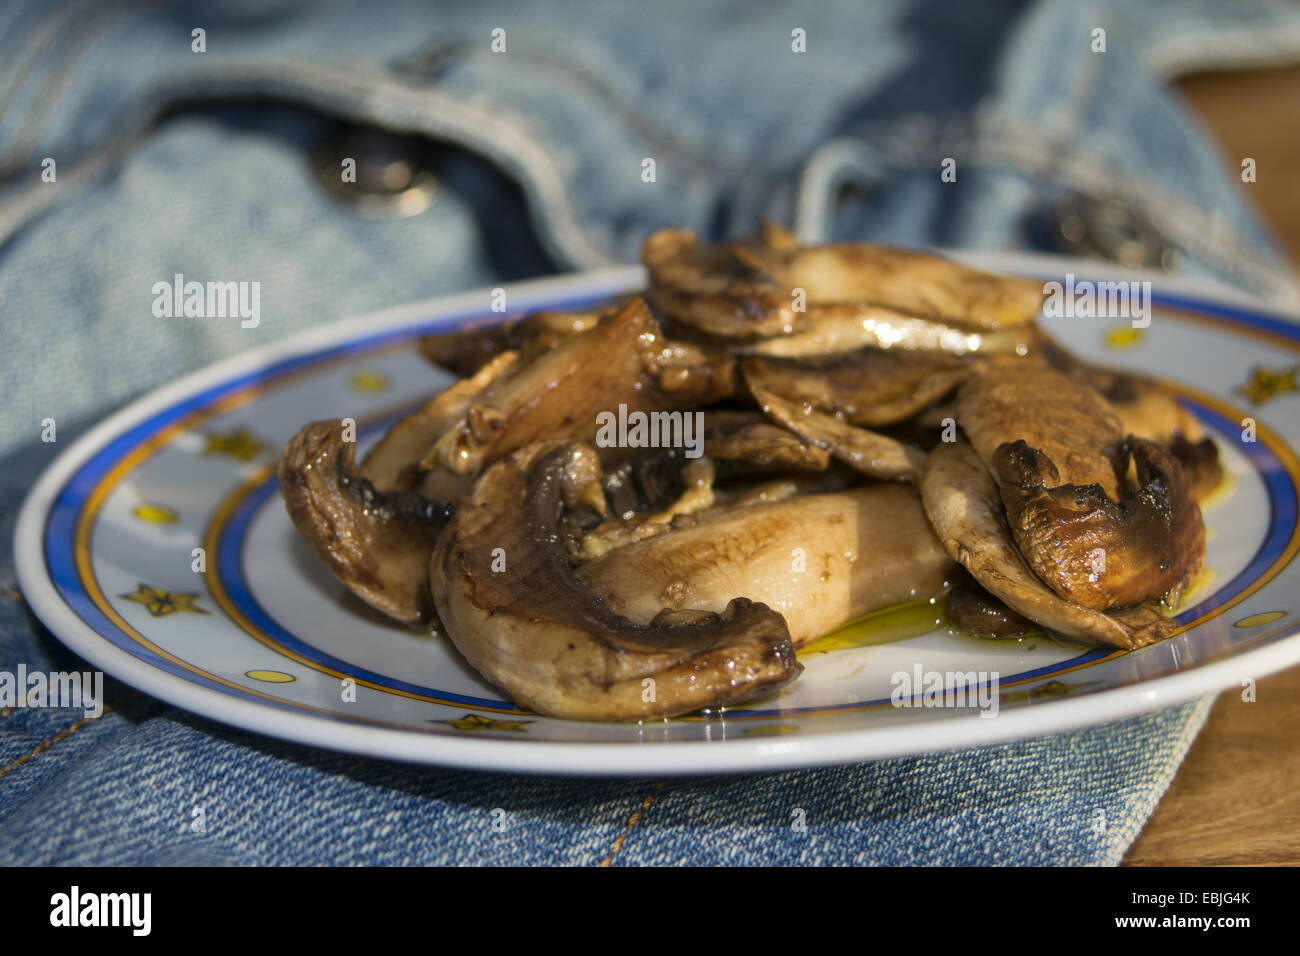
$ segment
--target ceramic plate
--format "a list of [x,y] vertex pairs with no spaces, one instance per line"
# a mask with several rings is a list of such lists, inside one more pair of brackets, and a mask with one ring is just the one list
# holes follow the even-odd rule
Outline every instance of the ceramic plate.
[[[1045,319],[1045,326],[1082,357],[1154,375],[1171,383],[1217,441],[1229,477],[1206,511],[1209,572],[1197,583],[1172,639],[1133,653],[1066,645],[1046,638],[986,642],[928,627],[924,608],[910,616],[910,639],[808,653],[804,675],[777,696],[719,713],[638,724],[598,724],[545,719],[516,707],[474,674],[447,639],[398,627],[348,595],[296,535],[280,500],[274,466],[283,443],[309,420],[354,417],[362,453],[393,421],[452,379],[418,357],[417,335],[495,319],[485,290],[333,325],[234,359],[172,385],[109,418],[55,461],[30,494],[18,523],[16,548],[22,588],[34,612],[73,652],[125,682],[178,706],[240,727],[325,748],[426,763],[533,773],[632,774],[750,771],[864,760],[1054,732],[1119,718],[1229,688],[1300,660],[1297,510],[1299,325],[1251,300],[1153,275],[1153,317],[1146,329],[1121,319]],[[631,267],[522,284],[507,290],[512,311],[583,308],[641,287],[642,271]],[[902,677],[973,673],[988,689],[997,674],[996,714],[990,707],[927,706],[919,685],[915,707],[893,707]],[[1100,278],[1097,264],[1033,257],[964,258],[990,269],[1043,276]]]

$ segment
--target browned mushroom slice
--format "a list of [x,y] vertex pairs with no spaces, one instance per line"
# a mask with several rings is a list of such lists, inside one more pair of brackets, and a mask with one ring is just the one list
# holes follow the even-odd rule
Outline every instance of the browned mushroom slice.
[[600,319],[600,312],[569,312],[537,311],[515,321],[422,336],[419,341],[420,352],[430,361],[463,377],[469,377],[502,352],[518,351],[526,362],[575,335],[593,328]]
[[1199,501],[1204,500],[1221,485],[1223,474],[1218,449],[1211,438],[1205,437],[1199,421],[1168,386],[1142,376],[1085,364],[1044,335],[1044,345],[1039,354],[1053,367],[1090,384],[1104,397],[1116,415],[1123,433],[1154,441],[1168,449],[1181,465],[1193,496]]
[[[630,515],[619,514],[584,533],[569,547],[569,557],[576,562],[585,562],[597,559],[614,550],[633,542],[667,532],[677,518],[709,508],[714,502],[713,486],[715,471],[712,460],[708,456],[684,462],[682,469],[683,491],[677,498],[660,510],[641,512]],[[608,510],[603,497],[597,510]]]
[[1010,326],[997,330],[986,330],[951,320],[940,320],[915,316],[874,304],[836,303],[809,309],[799,327],[790,333],[736,343],[732,349],[738,353],[788,358],[814,357],[871,348],[917,351],[942,351],[959,357],[973,353],[1022,357],[1035,355],[1040,336],[1037,326],[1027,324]]
[[636,621],[649,622],[664,608],[724,609],[738,595],[762,602],[785,615],[795,647],[800,647],[852,619],[876,609],[940,594],[954,567],[931,530],[915,490],[900,485],[877,485],[828,494],[801,495],[777,501],[703,511],[665,533],[621,548],[577,570],[579,578],[611,609]]
[[565,508],[587,495],[594,450],[579,444],[549,442],[526,447],[489,467],[464,499],[438,541],[429,572],[438,613],[453,642],[477,671],[523,706],[552,717],[593,720],[633,720],[674,716],[704,707],[737,703],[782,687],[801,672],[781,615],[743,598],[732,601],[719,613],[687,610],[658,615],[648,623],[636,623],[611,611],[572,573],[558,529]]
[[[427,473],[419,486],[425,495],[447,501],[466,490],[483,467],[540,437],[590,440],[598,433],[597,414],[626,406],[629,413],[681,408],[689,402],[680,392],[668,398],[657,381],[665,348],[662,333],[642,300],[633,299],[594,327],[572,337],[505,377],[493,382],[470,402],[462,417],[434,443],[420,463]],[[702,386],[689,395],[708,399],[713,394]]]
[[[1201,514],[1175,458],[1152,442],[1125,436],[1111,407],[1094,388],[1079,379],[1045,366],[983,369],[965,382],[958,392],[959,424],[999,485],[1013,537],[1029,565],[1059,596],[1097,610],[1138,604],[1149,598],[1175,600],[1183,587],[1202,566],[1205,541]],[[1135,482],[1128,481],[1130,462],[1136,466]]]
[[1038,631],[1038,626],[1027,618],[1017,613],[977,584],[967,573],[963,573],[964,580],[958,581],[945,595],[945,608],[948,614],[960,627],[976,636],[995,639],[1020,637]]
[[489,384],[508,373],[516,364],[518,353],[509,350],[492,358],[470,377],[457,382],[445,389],[414,413],[396,423],[367,454],[361,466],[361,473],[380,491],[414,488],[417,482],[420,462],[437,440],[465,415],[472,402]]
[[931,451],[921,489],[926,514],[947,552],[973,575],[980,585],[1014,611],[1052,631],[1121,648],[1137,648],[1166,636],[1173,629],[1173,622],[1154,612],[1137,628],[1112,616],[1059,597],[1038,578],[1023,558],[1006,523],[998,488],[977,454],[967,442],[960,440],[941,444]]
[[645,243],[642,257],[650,273],[650,300],[676,321],[709,335],[740,339],[787,335],[806,330],[819,308],[846,304],[873,305],[922,318],[950,320],[979,332],[1032,323],[1041,306],[1043,291],[1041,282],[997,276],[921,252],[867,244],[839,244],[801,248],[784,232],[770,228],[762,240],[702,245],[689,230],[666,230],[653,234]]
[[752,356],[741,363],[746,382],[798,403],[809,405],[826,412],[838,413],[855,425],[876,426],[896,423],[912,416],[943,398],[970,373],[971,367],[967,362],[941,352],[913,352],[894,350],[865,349],[840,355],[797,361]]
[[656,386],[665,397],[676,405],[705,406],[732,396],[736,388],[736,366],[734,356],[724,348],[662,338],[659,349],[648,352],[648,360]]
[[408,492],[379,493],[353,466],[355,443],[343,440],[344,428],[338,420],[309,423],[286,446],[279,467],[280,488],[294,526],[341,582],[371,606],[403,622],[417,623],[425,619],[430,608],[427,568],[433,545],[445,517],[441,506]]
[[1064,483],[1079,485],[1097,484],[1113,500],[1118,498],[1117,465],[1123,434],[1118,418],[1098,392],[1086,383],[1050,368],[1026,364],[1017,367],[995,366],[982,369],[967,379],[958,391],[957,422],[982,460],[991,468],[994,454],[1002,444],[1023,439],[1054,462]]
[[918,449],[885,436],[849,424],[842,420],[787,400],[761,387],[750,384],[750,391],[765,414],[814,445],[827,450],[830,454],[862,473],[880,479],[919,482],[926,456]]
[[1169,451],[1179,463],[1192,494],[1198,502],[1203,502],[1222,485],[1224,473],[1217,445],[1208,436],[1194,443],[1179,435],[1175,435],[1168,445]]
[[723,461],[742,462],[760,469],[814,471],[824,470],[829,466],[830,454],[823,448],[805,441],[792,431],[772,423],[758,412],[749,411],[714,410],[705,413],[704,454]]
[[1162,598],[1173,604],[1202,565],[1206,543],[1202,515],[1173,454],[1152,442],[1131,437],[1123,445],[1125,473],[1130,453],[1136,466],[1136,489],[1115,502],[1096,485],[1061,484],[1054,462],[1022,440],[1002,445],[996,451],[993,464],[1009,521],[1020,550],[1039,577],[1063,597],[1098,610],[1137,604],[1149,598]]
[[1167,387],[1140,376],[1089,367],[1086,373],[1089,380],[1107,400],[1119,418],[1123,432],[1161,444],[1179,461],[1193,496],[1199,501],[1204,500],[1221,484],[1223,473],[1217,447],[1211,438],[1204,437],[1200,422]]
[[791,288],[772,275],[740,244],[700,245],[690,230],[664,230],[649,236],[643,247],[642,258],[649,272],[648,299],[656,308],[688,328],[722,338],[750,338],[786,334],[805,326],[805,317],[796,310]]

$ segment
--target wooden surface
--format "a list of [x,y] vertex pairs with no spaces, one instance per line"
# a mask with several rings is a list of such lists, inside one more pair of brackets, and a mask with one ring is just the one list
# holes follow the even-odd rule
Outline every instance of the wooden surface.
[[[1300,667],[1258,681],[1255,703],[1242,702],[1239,691],[1222,694],[1166,795],[1126,857],[1125,865],[1300,865],[1300,671]],[[1241,159],[1249,156],[1257,161],[1257,182],[1240,188],[1272,226],[1300,268],[1300,72],[1300,68],[1206,75],[1187,78],[1178,85],[1222,148],[1225,163],[1239,179]]]

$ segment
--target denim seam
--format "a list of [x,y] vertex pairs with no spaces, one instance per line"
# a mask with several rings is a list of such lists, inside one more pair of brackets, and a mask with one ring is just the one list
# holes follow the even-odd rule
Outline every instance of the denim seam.
[[98,5],[92,0],[83,0],[58,7],[32,25],[19,54],[12,59],[5,69],[0,70],[0,119],[4,118],[11,106],[43,61],[64,37],[68,21]]
[[[179,101],[244,94],[288,98],[391,129],[418,131],[461,143],[515,176],[525,194],[532,217],[550,254],[574,268],[606,266],[613,260],[594,243],[581,223],[560,170],[550,154],[557,151],[527,132],[524,120],[501,103],[483,99],[473,105],[439,90],[421,89],[399,81],[386,71],[381,74],[353,64],[345,70],[297,61],[285,61],[274,64],[230,65],[215,71],[198,70],[155,90],[120,127],[123,131],[78,161],[71,172],[71,191],[89,182],[147,132],[166,108]],[[25,222],[66,191],[32,186],[0,209],[0,244]],[[378,102],[385,104],[382,112],[371,108]]]
[[602,867],[610,867],[614,858],[620,851],[628,835],[653,804],[655,798],[666,785],[666,781],[659,781],[645,797],[639,808],[630,815],[624,828],[614,841],[608,853],[598,866]]
[[[0,769],[0,777],[25,764],[48,750],[55,744],[71,736],[98,718],[94,717],[84,717],[66,727],[51,738],[46,738],[29,753],[14,760]],[[100,716],[109,713],[113,708],[106,704]]]
[[[1206,258],[1227,275],[1241,275],[1282,303],[1293,305],[1300,302],[1300,290],[1294,273],[1255,262],[1259,249],[1221,216],[1204,217],[1196,208],[1168,194],[1162,187],[1134,173],[1114,178],[1098,160],[1074,155],[1055,160],[1052,147],[1042,145],[1042,132],[1033,132],[1009,117],[997,117],[995,129],[985,129],[973,122],[974,132],[964,137],[952,133],[912,148],[896,137],[878,131],[917,125],[913,118],[873,128],[863,139],[840,137],[816,149],[800,174],[795,230],[801,240],[810,242],[825,237],[830,217],[826,184],[842,182],[845,173],[857,173],[864,185],[873,186],[869,172],[873,167],[918,168],[932,164],[935,152],[962,146],[969,151],[968,163],[977,166],[1005,166],[1031,177],[1048,173],[1069,187],[1093,195],[1108,193],[1119,195],[1142,211],[1156,228],[1179,245]],[[892,143],[889,153],[875,151],[866,141]]]
[[[29,161],[38,148],[58,107],[62,102],[76,77],[78,68],[94,46],[131,7],[149,6],[152,0],[136,0],[119,6],[93,3],[84,11],[73,10],[81,15],[69,29],[73,46],[63,53],[58,53],[56,41],[54,59],[44,79],[34,90],[24,115],[17,124],[11,137],[17,146],[5,149],[0,164],[0,180],[17,172]],[[11,91],[10,101],[15,100],[27,84],[20,76],[16,82],[8,82],[9,91],[0,88],[0,101]]]
[[[650,146],[670,158],[714,176],[733,174],[747,169],[751,166],[738,158],[711,154],[710,147],[686,137],[638,106],[626,89],[616,87],[592,65],[580,61],[574,54],[571,41],[567,41],[566,58],[562,58],[549,47],[510,53],[512,58],[528,61],[561,75],[570,84],[601,100]],[[602,66],[612,75],[617,72],[611,63]],[[592,50],[578,52],[578,57]]]
[[1300,25],[1272,23],[1261,27],[1226,28],[1221,25],[1206,31],[1192,30],[1156,41],[1146,48],[1141,57],[1144,66],[1157,75],[1169,79],[1197,71],[1213,69],[1221,70],[1291,64],[1300,59]]

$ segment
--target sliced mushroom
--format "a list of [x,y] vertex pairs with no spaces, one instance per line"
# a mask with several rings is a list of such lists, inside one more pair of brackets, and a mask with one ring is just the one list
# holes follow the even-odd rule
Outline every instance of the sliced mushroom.
[[665,608],[723,609],[738,595],[759,601],[784,615],[796,648],[865,613],[902,602],[936,596],[942,591],[954,567],[932,532],[915,491],[900,485],[878,485],[829,494],[800,495],[772,502],[700,512],[661,535],[628,545],[578,569],[578,576],[607,607],[638,622],[650,621]]
[[1113,500],[1118,498],[1117,466],[1123,434],[1117,415],[1099,393],[1088,384],[1069,375],[1047,367],[1026,364],[1017,367],[995,366],[981,370],[967,379],[958,391],[957,422],[983,461],[990,467],[998,447],[1021,438],[1053,461],[1064,483],[1078,485],[1096,484]]
[[597,414],[626,406],[629,413],[684,408],[716,397],[714,388],[730,388],[730,381],[714,383],[706,365],[687,385],[673,377],[677,389],[670,394],[658,383],[661,371],[681,357],[665,344],[661,330],[641,299],[634,299],[589,329],[569,338],[506,377],[495,380],[472,400],[461,417],[428,449],[419,466],[426,472],[419,489],[427,496],[448,501],[467,490],[484,466],[541,437],[589,440],[597,436]]
[[783,617],[765,606],[737,597],[719,613],[688,610],[657,615],[647,623],[636,623],[612,611],[573,574],[558,530],[564,508],[586,496],[594,450],[581,444],[547,442],[529,446],[493,464],[482,474],[440,537],[430,567],[430,580],[439,615],[453,642],[477,671],[520,704],[551,717],[596,720],[634,720],[674,716],[704,707],[738,703],[780,688],[800,673]]
[[1002,639],[1024,636],[1037,630],[1037,626],[1027,618],[1017,613],[977,584],[967,573],[963,573],[963,580],[957,582],[945,595],[945,610],[958,626],[979,637]]
[[1044,454],[1021,440],[998,447],[993,463],[1011,528],[1021,552],[1039,577],[1063,597],[1096,610],[1133,605],[1155,597],[1175,605],[1183,589],[1201,569],[1206,544],[1202,516],[1175,457],[1156,443],[1131,437],[1123,445],[1125,472],[1129,454],[1137,467],[1136,489],[1115,502],[1096,485],[1061,484],[1056,466]]
[[832,455],[865,475],[886,480],[905,480],[918,483],[925,464],[925,454],[918,449],[885,436],[849,424],[840,419],[794,403],[751,383],[749,389],[765,414],[814,445],[827,450]]
[[537,311],[515,321],[422,336],[419,341],[420,352],[430,361],[463,377],[469,377],[502,352],[518,351],[526,362],[575,335],[595,327],[602,317],[600,312],[571,312]]
[[353,463],[355,444],[344,440],[344,428],[340,421],[320,421],[305,426],[286,446],[279,467],[280,489],[292,521],[303,538],[313,547],[336,577],[361,599],[382,612],[408,624],[426,620],[430,608],[427,567],[433,545],[446,517],[442,506],[409,492],[380,492],[356,471]]
[[[1204,529],[1200,511],[1174,456],[1151,441],[1124,436],[1117,416],[1095,388],[1076,378],[1043,365],[984,369],[963,383],[958,394],[959,423],[999,486],[1011,531],[1022,555],[1039,577],[1061,597],[1097,610],[1134,605],[1153,597],[1174,603],[1183,587],[1200,569],[1204,555]],[[1130,462],[1136,466],[1135,482],[1128,481]]]
[[973,354],[1024,357],[1035,355],[1041,335],[1035,325],[1015,325],[996,330],[987,330],[955,321],[920,317],[870,303],[836,303],[810,308],[790,333],[737,342],[732,347],[737,354],[793,358],[824,356],[870,348],[918,351],[941,351],[957,356]]
[[[643,260],[650,272],[650,299],[678,322],[711,335],[738,339],[784,335],[806,329],[808,316],[823,306],[847,303],[872,304],[923,318],[948,319],[984,331],[1033,322],[1041,307],[1043,292],[1041,282],[997,276],[921,252],[867,244],[842,244],[801,247],[782,231],[770,228],[762,240],[701,245],[690,230],[664,230],[649,237],[643,249]],[[805,301],[800,305],[796,291],[801,290]]]
[[661,510],[638,513],[630,516],[618,515],[583,534],[570,549],[570,558],[578,563],[592,561],[628,544],[667,532],[677,518],[709,508],[714,502],[713,486],[715,471],[712,460],[706,456],[697,459],[686,461],[682,469],[683,491],[671,504]]
[[465,416],[471,404],[488,385],[508,374],[516,364],[518,352],[506,351],[489,360],[469,378],[463,379],[445,389],[412,414],[396,423],[367,454],[361,465],[361,473],[380,491],[414,488],[418,481],[421,461],[437,440]]
[[1062,598],[1044,584],[1025,561],[1007,526],[997,485],[972,446],[960,439],[951,443],[941,443],[931,451],[921,489],[926,514],[945,549],[983,588],[1021,615],[1055,632],[1122,648],[1136,648],[1164,637],[1173,629],[1173,622],[1157,613],[1148,614],[1139,626]]
[[721,410],[707,412],[704,441],[705,455],[724,461],[740,462],[758,469],[820,471],[828,468],[830,457],[826,450],[803,439],[792,431],[771,422],[758,412]]
[[1211,438],[1205,437],[1199,421],[1166,386],[1137,375],[1093,368],[1088,368],[1088,378],[1116,412],[1125,433],[1155,442],[1166,448],[1179,462],[1193,497],[1200,501],[1208,497],[1222,483],[1223,471],[1217,447]]
[[907,419],[945,397],[971,372],[971,364],[941,352],[914,352],[895,350],[863,349],[854,352],[808,360],[796,361],[753,356],[741,362],[745,381],[792,401],[839,415],[856,425],[877,426],[892,424]]

